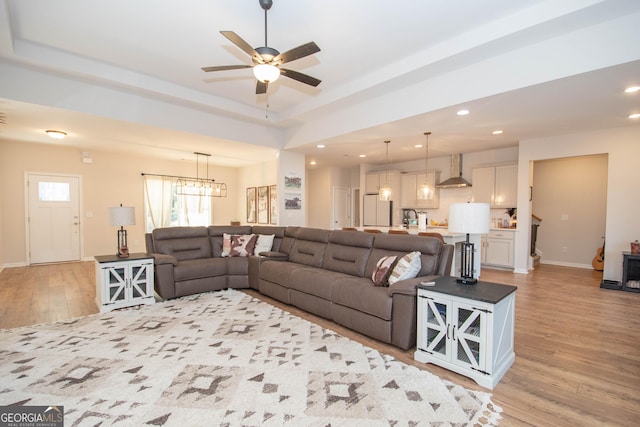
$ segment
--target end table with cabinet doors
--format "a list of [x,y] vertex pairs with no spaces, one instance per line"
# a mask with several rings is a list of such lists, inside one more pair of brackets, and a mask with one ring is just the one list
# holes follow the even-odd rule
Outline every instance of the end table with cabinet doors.
[[115,255],[96,256],[96,301],[101,313],[121,308],[144,304],[155,304],[153,276],[153,256],[143,253],[134,253],[126,258],[121,258]]
[[417,348],[414,355],[415,360],[424,363],[432,363],[473,379],[481,386],[493,389],[515,360],[514,341],[515,292],[517,287],[480,281],[474,285],[457,284],[455,277],[443,277],[436,280],[433,286],[418,285],[417,330]]

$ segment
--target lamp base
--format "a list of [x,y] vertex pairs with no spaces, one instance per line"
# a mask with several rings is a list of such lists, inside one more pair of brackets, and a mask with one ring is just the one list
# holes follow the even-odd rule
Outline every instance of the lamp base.
[[124,258],[129,257],[129,252],[127,244],[127,234],[126,230],[122,227],[121,228],[118,232],[118,249],[117,256],[121,258]]
[[477,284],[478,280],[476,278],[468,277],[470,278],[460,277],[462,278],[457,278],[456,281],[457,283],[467,285],[473,285]]

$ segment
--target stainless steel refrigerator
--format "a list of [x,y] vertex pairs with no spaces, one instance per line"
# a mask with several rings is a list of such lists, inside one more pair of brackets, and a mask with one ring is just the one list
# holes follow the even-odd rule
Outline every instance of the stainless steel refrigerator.
[[363,226],[379,226],[390,227],[392,224],[392,215],[393,201],[380,201],[378,194],[369,194],[364,195],[363,206]]

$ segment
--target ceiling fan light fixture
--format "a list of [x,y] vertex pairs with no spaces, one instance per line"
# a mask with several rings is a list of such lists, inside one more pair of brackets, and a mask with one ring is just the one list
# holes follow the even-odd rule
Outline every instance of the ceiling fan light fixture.
[[276,81],[280,75],[280,69],[277,67],[270,64],[258,64],[253,67],[253,71],[255,78],[264,83],[272,83]]

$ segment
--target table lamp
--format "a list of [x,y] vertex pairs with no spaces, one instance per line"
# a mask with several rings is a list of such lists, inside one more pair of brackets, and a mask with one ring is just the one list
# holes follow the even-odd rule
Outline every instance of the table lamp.
[[125,258],[129,256],[129,252],[127,244],[127,233],[123,226],[131,225],[135,225],[135,207],[123,207],[121,203],[120,206],[110,208],[110,224],[113,226],[120,226],[118,233],[118,248],[117,257]]
[[461,244],[461,259],[460,278],[456,279],[457,283],[472,285],[477,283],[477,279],[474,276],[474,244],[469,241],[469,234],[486,234],[489,232],[490,218],[490,208],[488,203],[455,203],[450,205],[449,209],[448,228],[450,232],[466,233],[466,241]]

